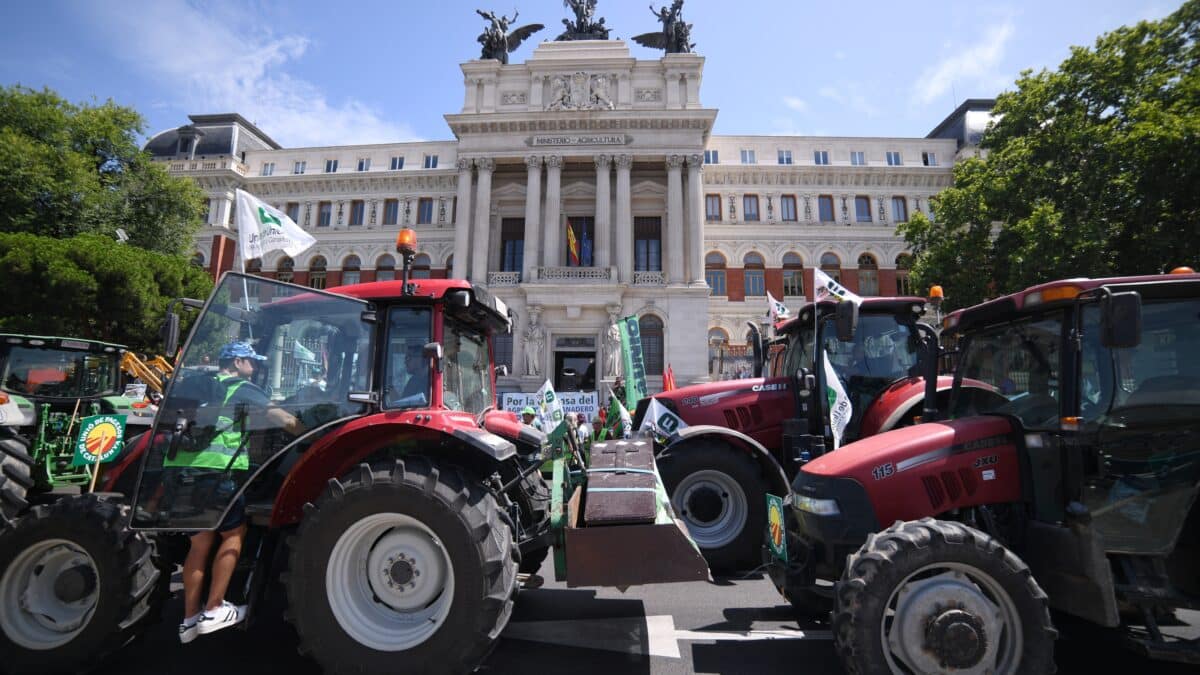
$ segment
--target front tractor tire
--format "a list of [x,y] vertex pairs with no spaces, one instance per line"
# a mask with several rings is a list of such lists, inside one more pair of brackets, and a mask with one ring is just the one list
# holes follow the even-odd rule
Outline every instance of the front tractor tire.
[[870,535],[859,551],[851,556],[837,588],[833,630],[838,654],[847,673],[869,675],[880,673],[992,673],[999,675],[1054,672],[1053,648],[1057,633],[1052,624],[1046,596],[1023,561],[991,537],[959,523],[926,518],[918,521],[898,522],[881,533]]
[[682,519],[712,570],[726,573],[755,567],[760,563],[762,536],[766,526],[766,484],[757,463],[743,451],[709,440],[700,440],[673,449],[657,459],[657,465],[676,514]]
[[165,579],[155,564],[153,543],[127,528],[127,508],[89,495],[63,498],[52,504],[36,506],[0,532],[0,656],[0,673],[73,673],[96,665],[111,651],[130,641],[160,613]]
[[300,637],[302,647],[329,673],[469,673],[489,654],[511,614],[516,587],[519,554],[510,523],[491,493],[459,470],[418,456],[372,466],[363,464],[340,480],[331,480],[328,491],[314,505],[310,505],[295,537],[289,541],[290,555],[286,582],[290,617]]
[[13,519],[27,509],[27,493],[34,487],[33,468],[35,463],[24,442],[10,430],[0,427],[0,525],[5,521]]

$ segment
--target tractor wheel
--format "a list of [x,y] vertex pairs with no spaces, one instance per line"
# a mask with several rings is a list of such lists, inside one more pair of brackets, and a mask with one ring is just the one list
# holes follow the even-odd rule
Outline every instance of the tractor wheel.
[[857,553],[850,556],[837,590],[833,628],[838,653],[847,674],[951,672],[1009,674],[1054,672],[1053,646],[1057,633],[1052,624],[1046,596],[1023,561],[992,538],[963,524],[926,518],[919,521],[898,522],[881,533],[871,535]]
[[14,518],[28,508],[26,497],[28,491],[34,487],[34,480],[32,474],[35,459],[28,453],[26,444],[13,434],[0,430],[0,523]]
[[97,664],[106,654],[133,639],[145,627],[148,618],[156,617],[164,599],[162,575],[153,560],[154,546],[145,537],[126,528],[127,509],[90,495],[63,498],[52,504],[36,506],[0,533],[0,642],[0,673],[47,673],[74,672]]
[[331,480],[329,489],[314,506],[309,504],[296,536],[289,540],[289,570],[286,579],[290,618],[300,636],[302,652],[310,653],[327,673],[460,673],[472,671],[490,652],[509,619],[516,590],[518,553],[508,516],[502,512],[492,494],[461,471],[419,456],[373,466],[364,464],[340,480]]
[[699,441],[671,451],[656,460],[676,513],[688,527],[689,533],[714,571],[728,572],[758,566],[762,545],[762,535],[766,526],[765,482],[755,461],[741,451],[710,441]]

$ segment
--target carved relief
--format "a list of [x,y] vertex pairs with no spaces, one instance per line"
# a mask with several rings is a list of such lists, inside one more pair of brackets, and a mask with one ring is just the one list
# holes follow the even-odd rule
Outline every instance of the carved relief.
[[545,161],[547,168],[552,169],[557,169],[561,168],[561,156],[555,155],[549,155],[545,157]]
[[495,167],[495,160],[488,157],[482,157],[475,160],[476,167],[481,171],[492,172]]
[[551,96],[545,106],[545,110],[614,109],[613,95],[610,90],[610,83],[616,78],[607,74],[589,74],[581,71],[570,75],[556,75],[551,78]]
[[614,158],[618,169],[630,170],[632,163],[632,156],[627,154],[620,155],[616,155]]
[[472,160],[465,158],[460,157],[456,161],[456,166],[459,171],[469,171],[472,166]]
[[805,222],[812,222],[812,215],[811,204],[809,195],[805,195],[803,198],[804,204],[804,218]]
[[542,163],[542,157],[535,155],[530,155],[523,158],[528,168],[532,170],[540,170]]
[[501,93],[501,105],[510,105],[527,104],[527,96],[526,92],[518,91],[510,91]]
[[653,102],[662,102],[662,90],[657,88],[637,88],[635,91],[635,101],[646,103]]
[[612,157],[605,154],[601,154],[594,157],[594,162],[598,171],[607,171],[611,164]]
[[670,155],[666,160],[666,165],[668,169],[680,169],[683,164],[683,157],[679,155]]
[[687,163],[690,168],[694,168],[699,170],[703,170],[703,156],[699,154],[692,154],[687,157]]
[[446,221],[447,211],[446,207],[446,203],[447,199],[444,197],[439,197],[439,214],[438,221],[439,225],[444,225]]

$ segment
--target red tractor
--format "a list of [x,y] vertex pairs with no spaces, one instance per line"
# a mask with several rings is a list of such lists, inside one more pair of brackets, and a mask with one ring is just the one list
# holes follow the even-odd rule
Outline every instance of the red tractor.
[[[943,335],[958,341],[958,355],[948,421],[918,424],[858,441],[804,465],[794,481],[785,514],[772,514],[773,521],[783,520],[787,562],[775,562],[771,576],[786,595],[820,579],[837,581],[833,627],[839,655],[850,673],[1026,673],[1052,671],[1055,633],[1050,608],[1119,631],[1124,641],[1151,657],[1200,663],[1196,642],[1174,640],[1161,627],[1177,608],[1200,609],[1200,360],[1200,274],[1073,280],[1044,284],[947,315]],[[986,384],[986,388],[962,386],[970,378]]]
[[[623,585],[709,578],[703,560],[672,515],[645,440],[598,444],[591,449],[592,466],[495,406],[492,336],[512,327],[504,303],[462,280],[408,280],[413,248],[402,233],[405,278],[320,291],[235,273],[224,276],[207,302],[184,302],[200,311],[176,365],[153,431],[106,474],[105,495],[65,499],[77,520],[53,519],[53,527],[23,520],[0,538],[0,671],[13,673],[74,671],[127,640],[165,594],[168,574],[131,578],[146,560],[168,573],[187,550],[181,535],[213,530],[232,512],[244,512],[248,529],[231,592],[253,617],[273,579],[281,581],[302,649],[329,672],[467,672],[484,660],[509,619],[521,571],[536,571],[554,544],[556,571],[571,585]],[[266,358],[250,375],[222,377],[212,371],[228,344]],[[167,353],[175,353],[179,316],[168,314]],[[552,458],[554,481],[544,480],[539,467]],[[131,515],[114,503],[130,494]]]

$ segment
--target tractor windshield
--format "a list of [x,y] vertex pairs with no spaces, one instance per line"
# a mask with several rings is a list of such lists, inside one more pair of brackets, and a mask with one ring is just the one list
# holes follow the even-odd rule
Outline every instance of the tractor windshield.
[[444,330],[445,354],[445,369],[443,375],[445,405],[451,409],[475,413],[481,412],[494,403],[491,374],[489,344],[486,336],[458,321],[448,318]]
[[363,413],[363,404],[349,401],[348,393],[368,391],[374,351],[372,325],[363,320],[365,302],[272,281],[226,274],[199,318],[179,362],[156,423],[154,441],[144,460],[145,466],[137,497],[136,526],[175,529],[206,529],[216,527],[227,513],[234,518],[241,502],[240,494],[252,475],[306,433],[325,423]]
[[[955,417],[985,414],[1006,414],[1018,417],[1027,429],[1055,429],[1059,427],[1061,386],[1061,350],[1064,312],[1058,311],[1048,316],[1023,320],[982,329],[968,336],[956,375],[952,409]],[[960,387],[964,378],[982,382],[990,387]]]
[[[899,322],[894,314],[862,314],[853,339],[845,342],[838,340],[834,316],[826,316],[822,322],[822,347],[850,400],[852,408],[851,419],[844,433],[847,439],[857,438],[863,415],[882,391],[896,381],[908,377],[917,361],[919,341],[915,331],[911,326]],[[818,379],[824,381],[824,373],[818,373]]]
[[27,341],[23,344],[0,344],[0,388],[19,395],[41,398],[81,398],[118,394],[119,378],[119,355],[115,353],[100,354],[60,348],[39,347]]

